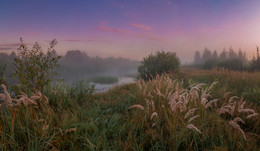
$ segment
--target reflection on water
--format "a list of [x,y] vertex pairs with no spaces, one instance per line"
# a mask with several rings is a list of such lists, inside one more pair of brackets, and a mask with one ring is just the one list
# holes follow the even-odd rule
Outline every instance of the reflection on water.
[[105,92],[114,87],[117,86],[125,84],[134,83],[135,81],[136,80],[132,77],[118,77],[118,82],[111,84],[106,84],[92,83],[94,82],[90,83],[91,85],[94,84],[95,86],[95,93],[98,93]]

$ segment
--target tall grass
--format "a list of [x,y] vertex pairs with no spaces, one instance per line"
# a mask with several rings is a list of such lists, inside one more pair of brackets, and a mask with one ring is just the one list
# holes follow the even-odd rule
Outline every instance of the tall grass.
[[211,83],[218,80],[219,84],[213,89],[215,90],[211,94],[216,97],[220,96],[225,93],[230,92],[232,92],[232,94],[237,96],[242,97],[249,101],[259,103],[260,105],[260,72],[256,72],[234,71],[221,69],[203,70],[201,70],[193,68],[181,68],[179,74],[174,74],[170,75],[171,78],[175,79],[183,79],[184,81],[184,85],[187,86],[189,85],[189,81],[200,83]]
[[[260,148],[260,135],[259,107],[254,103],[245,102],[241,97],[235,97],[233,93],[215,93],[221,82],[210,84],[194,83],[187,80],[173,80],[166,76],[158,76],[155,80],[145,82],[141,80],[135,84],[130,84],[117,87],[107,92],[98,94],[92,94],[92,89],[87,86],[80,83],[73,85],[68,85],[60,83],[47,88],[42,92],[38,92],[30,96],[23,94],[20,96],[11,96],[7,90],[1,95],[0,103],[1,104],[0,114],[0,146],[1,150],[110,150],[256,150]],[[26,100],[33,103],[25,104]],[[20,100],[20,105],[17,105],[17,100]],[[9,104],[7,99],[12,100]]]
[[133,118],[132,125],[135,125],[135,131],[132,132],[136,137],[130,141],[138,141],[138,145],[141,145],[145,149],[151,149],[156,150],[159,148],[165,150],[212,150],[216,147],[219,147],[224,150],[246,150],[244,149],[255,150],[258,148],[259,137],[260,117],[253,109],[247,107],[246,103],[244,100],[237,97],[224,95],[220,98],[213,98],[211,95],[213,88],[217,83],[215,82],[208,86],[205,83],[191,84],[185,89],[183,82],[178,82],[177,80],[173,80],[166,76],[157,76],[154,80],[147,82],[140,80],[137,85],[139,90],[139,94],[136,98],[138,104],[129,107],[129,110],[135,110],[132,114]]

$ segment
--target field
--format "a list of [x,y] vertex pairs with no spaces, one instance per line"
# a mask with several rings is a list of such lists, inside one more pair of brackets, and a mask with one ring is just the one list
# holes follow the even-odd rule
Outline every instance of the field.
[[183,68],[176,74],[172,74],[161,76],[157,76],[153,81],[139,81],[134,84],[129,84],[117,87],[105,93],[97,94],[92,94],[92,89],[82,84],[78,84],[71,86],[61,83],[30,96],[23,94],[22,99],[14,98],[10,101],[9,93],[6,91],[1,97],[5,103],[2,103],[0,114],[0,146],[1,150],[92,150],[260,150],[260,98],[260,73],[237,72],[233,71],[217,70],[200,70],[192,68]]

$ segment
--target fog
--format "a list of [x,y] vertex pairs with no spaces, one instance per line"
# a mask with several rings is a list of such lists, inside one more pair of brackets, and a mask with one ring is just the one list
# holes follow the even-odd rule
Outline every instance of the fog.
[[[54,76],[54,80],[57,81],[72,82],[81,80],[85,81],[92,77],[102,76],[104,77],[108,76],[113,77],[119,77],[121,78],[127,76],[132,76],[137,74],[137,68],[140,62],[133,60],[122,58],[113,58],[115,57],[102,58],[98,56],[90,56],[85,52],[78,50],[69,50],[66,54],[62,56],[58,62],[59,66],[56,70],[57,72],[57,76]],[[14,85],[17,81],[13,78],[11,78],[13,73],[13,61],[17,56],[14,52],[10,54],[0,53],[0,61],[1,59],[0,65],[2,66],[6,65],[5,75],[7,82]]]

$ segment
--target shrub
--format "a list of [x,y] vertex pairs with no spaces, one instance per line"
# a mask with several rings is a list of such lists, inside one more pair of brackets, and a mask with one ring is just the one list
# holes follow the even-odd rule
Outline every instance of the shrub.
[[20,40],[21,44],[19,48],[18,49],[18,56],[19,57],[15,58],[14,65],[14,70],[15,72],[13,76],[18,79],[18,88],[23,90],[23,92],[32,92],[32,90],[36,89],[40,91],[42,90],[44,86],[48,85],[49,82],[52,81],[54,75],[56,74],[55,69],[58,65],[58,60],[61,56],[57,56],[55,51],[54,48],[57,43],[56,39],[50,42],[50,46],[48,49],[46,54],[42,53],[42,49],[40,46],[37,42],[34,44],[32,49],[29,49],[23,42],[22,37]]
[[147,57],[143,59],[140,66],[138,68],[139,75],[141,79],[147,80],[151,79],[156,76],[156,74],[162,75],[160,74],[165,73],[175,72],[178,70],[180,62],[179,58],[176,55],[176,53],[169,52],[157,51],[155,55],[151,54]]

